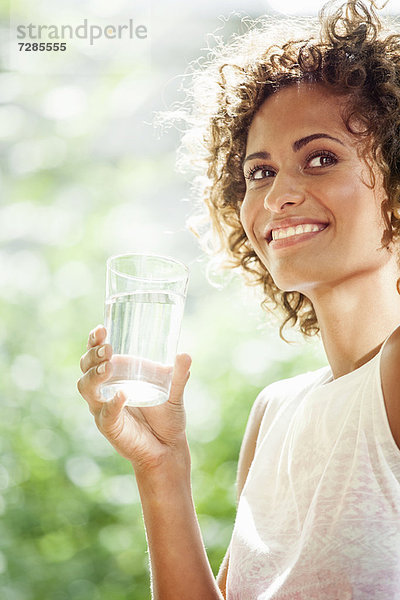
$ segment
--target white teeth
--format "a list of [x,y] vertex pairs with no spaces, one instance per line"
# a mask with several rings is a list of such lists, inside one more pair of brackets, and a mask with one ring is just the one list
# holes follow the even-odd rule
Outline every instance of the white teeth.
[[274,230],[272,230],[272,239],[275,240],[281,239],[308,232],[318,231],[326,227],[320,225],[314,224],[305,224],[301,225],[298,225],[295,227],[282,228]]

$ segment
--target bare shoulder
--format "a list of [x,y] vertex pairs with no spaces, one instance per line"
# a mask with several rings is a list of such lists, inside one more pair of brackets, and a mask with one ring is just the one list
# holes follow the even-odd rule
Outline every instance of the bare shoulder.
[[390,335],[382,351],[381,364],[381,373],[382,389],[389,423],[392,434],[397,446],[400,448],[400,355],[400,326]]

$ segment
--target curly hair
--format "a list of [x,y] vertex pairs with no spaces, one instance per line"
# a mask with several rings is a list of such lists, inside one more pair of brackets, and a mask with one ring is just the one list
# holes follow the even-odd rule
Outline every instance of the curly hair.
[[[304,337],[319,334],[318,321],[311,301],[300,292],[280,290],[252,248],[240,221],[240,207],[245,194],[245,180],[242,169],[248,131],[254,116],[266,98],[285,86],[300,82],[317,83],[345,99],[344,125],[359,139],[360,154],[371,167],[371,158],[383,173],[383,184],[388,200],[383,203],[382,212],[386,226],[382,239],[383,246],[400,238],[400,220],[387,213],[400,204],[400,35],[395,22],[378,18],[374,1],[349,0],[338,7],[333,0],[324,5],[318,19],[280,19],[268,17],[246,22],[247,32],[236,35],[225,45],[220,39],[203,65],[196,65],[188,98],[190,109],[182,113],[187,128],[179,151],[178,166],[190,164],[199,171],[192,188],[203,210],[189,220],[190,228],[200,239],[204,249],[223,267],[237,270],[249,285],[260,286],[263,296],[261,307],[281,316],[280,335],[287,342],[282,332],[286,325],[298,326]],[[352,129],[353,119],[363,124],[362,131]]]

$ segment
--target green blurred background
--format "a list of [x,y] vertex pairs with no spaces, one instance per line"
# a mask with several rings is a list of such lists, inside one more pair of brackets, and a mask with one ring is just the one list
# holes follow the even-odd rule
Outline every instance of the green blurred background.
[[[179,350],[192,354],[192,374],[187,390],[188,433],[193,459],[193,487],[197,513],[212,566],[216,573],[230,539],[235,515],[235,478],[238,453],[249,410],[258,393],[267,383],[326,365],[319,341],[305,342],[292,332],[293,345],[284,344],[278,335],[278,324],[266,319],[252,290],[245,290],[241,281],[216,276],[217,288],[206,277],[207,262],[191,233],[185,229],[185,221],[194,209],[190,197],[190,178],[173,171],[180,132],[170,128],[163,136],[152,125],[155,111],[166,109],[182,97],[189,62],[204,54],[215,43],[211,31],[226,39],[235,31],[241,31],[240,15],[258,16],[275,10],[273,4],[255,0],[244,3],[216,0],[190,6],[182,1],[152,2],[140,18],[147,20],[149,38],[141,52],[125,46],[119,54],[111,42],[94,56],[72,51],[58,64],[50,54],[38,65],[28,65],[28,56],[20,55],[16,64],[10,58],[16,43],[9,39],[10,27],[20,19],[48,22],[50,13],[64,19],[121,19],[138,7],[130,0],[70,2],[1,2],[0,147],[0,299],[1,421],[0,452],[0,600],[144,600],[150,598],[148,558],[138,493],[131,468],[100,435],[85,404],[76,389],[80,356],[85,350],[88,331],[103,320],[105,262],[108,255],[128,251],[161,253],[174,256],[190,265],[191,276]],[[322,2],[311,2],[309,13],[322,6]]]

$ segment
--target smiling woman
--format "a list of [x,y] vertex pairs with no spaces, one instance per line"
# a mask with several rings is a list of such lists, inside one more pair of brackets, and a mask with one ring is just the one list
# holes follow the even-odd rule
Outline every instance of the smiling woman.
[[[240,207],[240,222],[254,251],[280,290],[301,293],[311,302],[320,325],[326,317],[322,296],[326,296],[326,289],[343,289],[359,275],[380,276],[384,268],[395,282],[397,270],[396,255],[381,241],[386,226],[381,212],[386,196],[378,170],[374,174],[376,184],[373,188],[366,180],[367,171],[364,159],[359,156],[359,146],[354,135],[347,130],[342,118],[344,101],[334,96],[320,84],[299,83],[287,86],[266,99],[255,116],[249,128],[246,149],[247,156],[245,169],[246,191]],[[294,230],[301,225],[314,224],[314,231],[302,232]],[[265,158],[265,163],[259,163],[260,147]],[[321,130],[326,133],[308,133]],[[358,285],[364,280],[360,277]]]
[[[399,143],[400,119],[398,78],[400,69],[399,40],[393,25],[380,22],[371,3],[370,11],[362,2],[353,1],[334,11],[335,2],[328,3],[320,13],[321,25],[309,20],[303,21],[304,29],[297,31],[299,39],[288,40],[288,31],[296,31],[295,23],[261,19],[244,35],[235,39],[230,45],[218,47],[206,68],[194,74],[194,84],[191,91],[194,108],[187,117],[191,126],[183,140],[181,161],[191,164],[202,172],[194,187],[208,213],[200,209],[200,214],[192,219],[192,227],[203,239],[205,249],[212,247],[212,251],[226,267],[239,267],[247,282],[263,287],[264,295],[263,307],[282,317],[281,336],[285,325],[298,325],[306,336],[316,335],[320,329],[312,303],[301,291],[280,289],[250,243],[240,219],[241,204],[251,181],[261,176],[261,171],[256,172],[254,158],[266,160],[266,149],[256,148],[253,153],[251,168],[243,173],[241,164],[250,157],[246,153],[249,125],[265,100],[282,88],[308,83],[331,95],[331,106],[341,105],[340,121],[347,134],[351,134],[361,156],[374,162],[382,175],[388,198],[381,207],[385,221],[384,242],[400,240],[400,221],[395,215],[400,199],[400,181],[399,177],[400,151]],[[313,137],[321,134],[318,121],[313,124],[314,130],[305,132],[305,140],[291,139],[299,151]],[[327,164],[336,159],[324,146],[314,157]],[[288,112],[282,110],[283,119],[296,116],[297,106],[295,98]],[[211,222],[211,229],[203,233],[203,223]],[[310,113],[317,107],[312,104]],[[201,177],[206,171],[208,178]]]
[[295,39],[288,39],[293,22],[285,23],[278,40],[276,23],[260,19],[247,33],[216,49],[209,63],[194,78],[192,111],[187,116],[189,127],[182,149],[201,171],[194,187],[206,207],[214,253],[224,256],[226,267],[240,268],[248,281],[263,288],[265,307],[284,318],[281,327],[298,324],[305,337],[321,333],[329,366],[268,385],[261,391],[252,408],[240,453],[238,471],[238,509],[231,542],[215,583],[200,534],[190,488],[190,456],[186,439],[183,395],[192,359],[186,354],[177,357],[169,401],[158,407],[139,409],[124,406],[124,396],[101,403],[99,387],[112,376],[112,349],[105,341],[105,328],[94,329],[81,362],[83,374],[78,385],[102,433],[134,467],[142,504],[151,561],[153,597],[158,600],[210,600],[224,597],[230,600],[391,600],[400,596],[400,401],[398,367],[400,360],[400,36],[383,26],[371,3],[349,0],[336,10],[330,2],[320,14],[320,22]]

